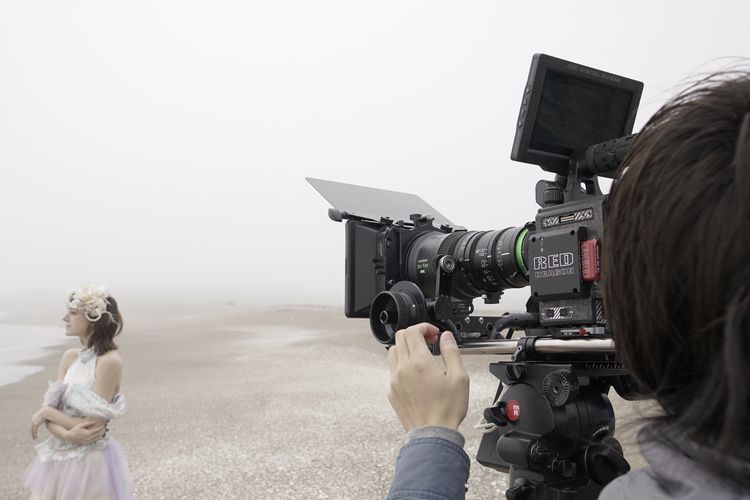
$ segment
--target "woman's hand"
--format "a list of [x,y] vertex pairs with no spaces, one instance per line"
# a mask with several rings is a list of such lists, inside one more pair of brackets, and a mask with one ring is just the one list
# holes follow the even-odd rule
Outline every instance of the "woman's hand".
[[467,413],[469,393],[469,378],[463,364],[460,352],[453,336],[450,332],[444,332],[440,337],[440,351],[445,368],[436,363],[427,346],[427,342],[433,343],[437,340],[438,328],[425,322],[397,332],[395,338],[395,345],[390,348],[388,353],[391,376],[391,384],[388,398],[406,431],[423,426],[440,426],[457,430]]
[[106,432],[106,426],[107,422],[103,422],[95,419],[86,419],[86,420],[75,426],[66,432],[65,436],[65,440],[75,444],[82,445],[90,444],[104,436]]
[[31,418],[31,435],[33,440],[36,440],[38,433],[38,428],[45,423],[48,419],[46,413],[47,407],[43,405]]

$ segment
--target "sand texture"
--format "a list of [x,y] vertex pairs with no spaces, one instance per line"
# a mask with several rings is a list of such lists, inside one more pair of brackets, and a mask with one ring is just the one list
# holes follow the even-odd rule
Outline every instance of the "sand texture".
[[[389,377],[385,350],[374,341],[365,320],[347,320],[339,308],[295,307],[252,309],[230,304],[172,308],[130,309],[125,331],[119,341],[125,367],[123,390],[128,402],[128,414],[110,424],[111,432],[126,449],[138,499],[344,499],[380,499],[386,495],[404,432],[386,400]],[[59,356],[76,341],[50,349],[47,357],[39,361],[46,369],[16,384],[0,388],[0,499],[28,498],[19,479],[34,455],[29,429],[29,418],[38,407],[48,380],[54,380]],[[472,378],[469,414],[461,430],[467,437],[467,453],[473,459],[468,499],[503,498],[508,476],[479,465],[474,459],[481,435],[472,428],[494,395],[498,382],[486,369],[493,357],[465,356],[465,362]],[[620,422],[633,414],[633,406],[612,395]],[[630,434],[624,442],[630,463],[641,463]]]

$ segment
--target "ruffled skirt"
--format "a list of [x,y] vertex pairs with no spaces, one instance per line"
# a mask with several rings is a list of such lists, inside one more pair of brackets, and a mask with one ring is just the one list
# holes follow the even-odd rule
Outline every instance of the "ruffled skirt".
[[31,491],[31,500],[129,500],[133,498],[131,479],[126,459],[122,448],[116,440],[109,438],[107,445],[103,448],[90,451],[82,457],[63,460],[47,460],[43,462],[36,458],[24,475],[24,486]]

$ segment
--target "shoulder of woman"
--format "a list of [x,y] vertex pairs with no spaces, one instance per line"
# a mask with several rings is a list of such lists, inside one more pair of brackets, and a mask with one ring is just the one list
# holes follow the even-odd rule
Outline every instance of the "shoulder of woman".
[[67,366],[71,364],[76,358],[79,349],[75,348],[72,348],[67,350],[63,353],[62,360],[62,364]]
[[77,357],[78,349],[72,348],[65,351],[62,356],[61,360],[58,367],[57,378],[57,382],[62,382],[66,373]]
[[121,372],[123,368],[123,363],[122,359],[116,351],[112,350],[100,356],[97,362],[97,370],[102,371],[100,370],[115,372]]

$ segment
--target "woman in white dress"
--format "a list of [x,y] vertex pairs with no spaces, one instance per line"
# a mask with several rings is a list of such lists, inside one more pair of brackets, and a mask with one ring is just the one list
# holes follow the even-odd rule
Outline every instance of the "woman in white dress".
[[64,352],[58,371],[57,381],[50,383],[41,408],[31,417],[31,438],[36,439],[39,428],[44,424],[52,436],[36,446],[37,456],[24,476],[25,486],[30,489],[32,499],[80,500],[95,499],[132,499],[132,488],[125,456],[118,442],[106,435],[108,420],[124,415],[125,400],[120,391],[123,363],[113,339],[122,331],[123,321],[116,302],[104,288],[88,285],[70,293],[68,300],[68,313],[62,318],[66,325],[66,336],[78,336],[84,348]]

